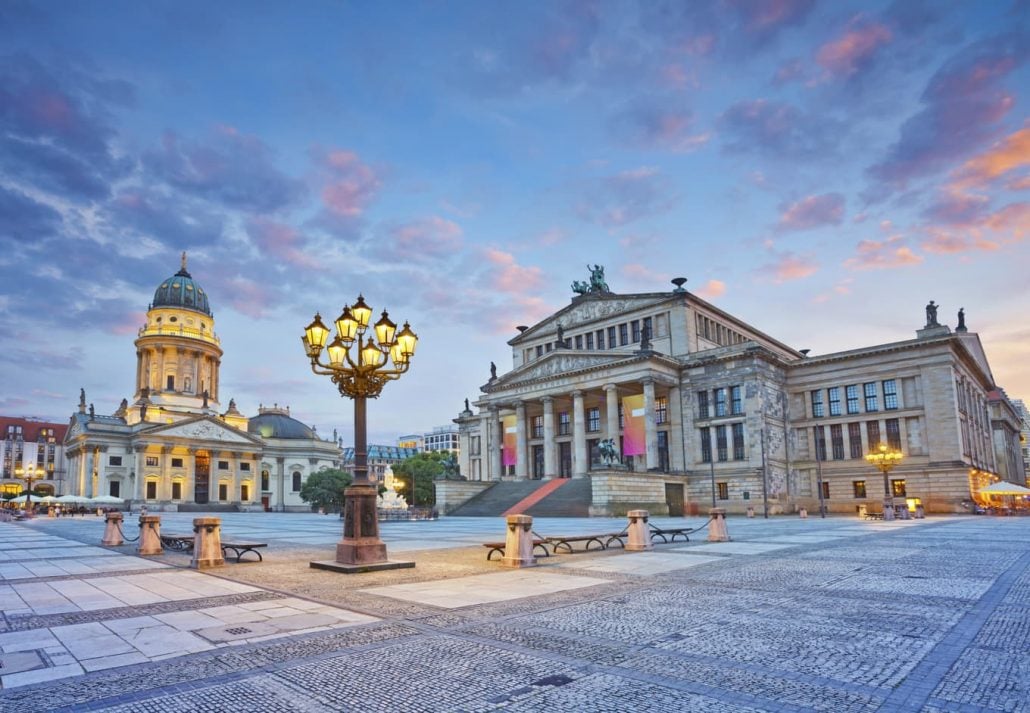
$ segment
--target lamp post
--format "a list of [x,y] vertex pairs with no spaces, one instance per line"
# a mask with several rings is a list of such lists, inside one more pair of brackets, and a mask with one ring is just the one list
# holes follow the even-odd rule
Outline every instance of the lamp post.
[[33,481],[38,480],[45,479],[45,474],[41,471],[37,475],[35,465],[30,465],[26,468],[21,465],[15,466],[15,475],[17,479],[25,480],[27,485],[25,509],[28,514],[31,514],[31,494]]
[[888,474],[895,466],[899,464],[903,456],[902,451],[889,448],[887,444],[881,442],[876,450],[866,455],[865,459],[883,473],[884,485],[884,520],[893,519],[893,513],[894,509],[893,498],[888,478]]
[[[379,321],[373,325],[374,335],[366,335],[372,310],[360,294],[355,304],[345,307],[335,322],[337,336],[326,346],[330,332],[317,313],[301,338],[314,373],[329,376],[343,397],[352,398],[354,406],[354,479],[344,493],[344,527],[342,540],[338,543],[335,562],[311,562],[312,567],[350,573],[415,566],[413,562],[388,562],[386,546],[379,537],[375,485],[368,477],[367,453],[366,400],[377,398],[388,381],[397,379],[408,370],[417,342],[417,336],[406,322],[400,333],[384,309]],[[327,361],[320,360],[324,348]]]

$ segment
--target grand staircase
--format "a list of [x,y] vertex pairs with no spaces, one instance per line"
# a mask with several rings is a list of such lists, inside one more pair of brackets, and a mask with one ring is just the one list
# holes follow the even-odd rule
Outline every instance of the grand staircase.
[[524,513],[536,517],[588,517],[591,498],[591,484],[589,478],[572,480],[562,479],[543,481],[537,480],[505,482],[498,482],[450,513],[449,516],[463,516],[498,517],[508,514]]

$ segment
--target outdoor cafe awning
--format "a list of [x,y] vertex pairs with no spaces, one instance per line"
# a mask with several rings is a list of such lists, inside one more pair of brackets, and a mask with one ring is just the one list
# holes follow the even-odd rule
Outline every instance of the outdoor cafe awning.
[[1030,495],[1030,488],[1025,487],[1020,485],[1005,481],[1000,481],[977,491],[982,495],[1010,495],[1015,496]]

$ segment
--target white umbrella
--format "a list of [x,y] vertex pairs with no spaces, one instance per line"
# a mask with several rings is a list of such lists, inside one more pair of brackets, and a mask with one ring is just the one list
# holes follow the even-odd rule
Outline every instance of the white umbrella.
[[1030,489],[1017,484],[1005,481],[1000,481],[979,490],[979,493],[983,495],[1030,495]]
[[37,502],[45,504],[50,504],[56,501],[55,497],[51,495],[47,495],[45,496],[34,498],[34,502]]
[[85,502],[88,500],[82,497],[70,494],[66,494],[56,498],[55,502],[63,504],[73,504]]
[[89,502],[96,504],[123,504],[124,500],[118,497],[109,495],[102,495],[90,499]]
[[8,501],[8,502],[13,503],[21,504],[26,502],[27,495],[21,495],[19,496]]

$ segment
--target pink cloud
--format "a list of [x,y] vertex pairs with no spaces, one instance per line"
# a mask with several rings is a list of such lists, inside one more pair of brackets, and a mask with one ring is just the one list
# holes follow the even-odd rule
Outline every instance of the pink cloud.
[[999,249],[998,243],[968,235],[958,235],[942,231],[931,231],[930,237],[923,241],[920,246],[927,252],[937,254],[956,254],[977,251],[975,250],[992,251]]
[[313,152],[325,175],[325,184],[321,193],[323,205],[332,213],[338,216],[351,218],[361,216],[377,194],[382,182],[373,169],[361,161],[357,154],[350,151],[339,149],[333,149],[320,154]]
[[794,203],[782,207],[778,228],[785,230],[806,230],[828,225],[839,225],[843,220],[845,208],[845,200],[842,194],[836,193],[808,196]]
[[601,179],[590,186],[576,208],[583,219],[611,228],[620,226],[668,211],[675,202],[672,186],[668,178],[654,167],[640,167]]
[[563,230],[558,228],[551,228],[538,235],[536,238],[536,243],[546,247],[553,246],[564,242],[567,237],[567,233]]
[[[958,177],[957,186],[962,187],[985,184],[997,178],[1030,165],[1030,126],[1026,126],[996,143],[988,150],[968,160],[957,171]],[[1023,178],[1025,184],[1030,178]]]
[[146,314],[141,311],[135,311],[127,314],[120,320],[109,328],[110,333],[118,335],[129,335],[137,333],[140,327],[146,323]]
[[770,278],[777,284],[806,278],[818,271],[818,264],[809,258],[791,253],[776,254],[776,260],[757,269],[759,273]]
[[892,32],[884,25],[874,23],[857,26],[854,23],[838,38],[823,45],[816,54],[816,62],[831,74],[846,77],[854,74],[872,59],[878,49],[892,40]]
[[709,300],[717,298],[726,293],[726,286],[724,282],[716,279],[710,279],[701,287],[694,292],[704,299]]
[[493,288],[509,294],[521,294],[537,290],[542,282],[542,272],[540,268],[535,266],[528,267],[520,266],[512,254],[493,248],[486,248],[484,252],[485,259],[492,266],[487,272],[489,283]]
[[450,256],[461,249],[463,242],[463,230],[459,225],[449,220],[436,216],[429,217],[394,227],[389,232],[389,252],[397,257],[422,261]]
[[261,217],[249,221],[247,227],[248,234],[260,249],[264,253],[273,257],[280,261],[299,267],[309,269],[318,269],[322,266],[317,258],[304,252],[305,240],[294,227],[265,218]]
[[230,306],[239,313],[257,319],[263,318],[270,305],[270,295],[267,287],[247,278],[238,275],[227,280],[227,289]]
[[903,243],[903,238],[896,236],[882,241],[866,240],[860,241],[856,247],[856,255],[844,261],[844,266],[850,269],[857,270],[899,268],[918,264],[923,262],[923,258],[915,253]]

